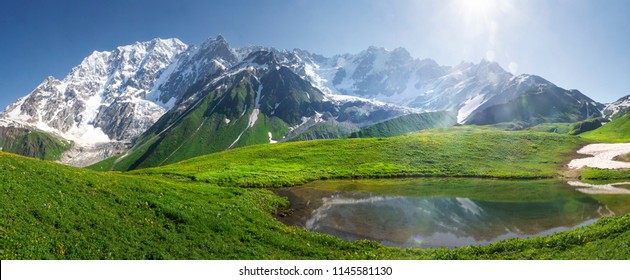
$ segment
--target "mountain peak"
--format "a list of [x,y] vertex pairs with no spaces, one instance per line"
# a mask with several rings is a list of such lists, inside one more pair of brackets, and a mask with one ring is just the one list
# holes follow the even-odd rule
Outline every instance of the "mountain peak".
[[372,45],[368,47],[367,52],[370,53],[389,52],[388,51],[388,50],[383,47],[377,47]]
[[410,54],[405,48],[401,47],[398,47],[396,48],[390,52],[394,53],[401,54],[412,56]]
[[202,43],[201,47],[204,48],[204,47],[221,45],[225,46],[229,46],[228,42],[227,41],[222,35],[218,35],[217,37],[209,37],[206,41]]
[[260,65],[274,66],[279,64],[277,55],[276,55],[274,51],[270,50],[260,50],[258,51],[253,52],[244,60],[246,61]]
[[495,61],[487,60],[484,58],[479,62],[478,67],[484,71],[485,71],[502,74],[507,74],[508,72],[504,69]]
[[472,67],[475,64],[473,63],[462,60],[461,62],[453,67],[453,69],[457,69],[460,70]]
[[626,95],[626,96],[619,98],[615,103],[623,102],[626,101],[630,101],[630,95]]
[[154,39],[150,41],[150,45],[157,46],[169,46],[173,47],[178,46],[186,46],[187,48],[187,45],[180,40],[176,38],[169,38],[165,39],[159,38],[154,38]]
[[478,65],[489,66],[498,65],[496,66],[500,65],[495,61],[493,60],[489,60],[485,58],[482,58],[478,64]]

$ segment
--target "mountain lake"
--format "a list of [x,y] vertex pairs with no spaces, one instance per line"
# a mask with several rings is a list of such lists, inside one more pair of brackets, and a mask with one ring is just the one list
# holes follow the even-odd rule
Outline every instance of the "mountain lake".
[[630,212],[630,194],[626,194],[630,188],[630,184],[615,184],[613,189],[620,191],[611,194],[609,187],[606,194],[589,193],[589,184],[577,184],[555,179],[533,180],[511,180],[456,178],[415,178],[407,179],[324,180],[312,182],[298,187],[275,189],[276,194],[289,198],[290,205],[276,216],[281,222],[317,232],[333,235],[345,240],[370,239],[388,246],[405,247],[455,247],[484,244],[515,237],[526,237],[546,235],[593,223],[603,216],[620,215]]

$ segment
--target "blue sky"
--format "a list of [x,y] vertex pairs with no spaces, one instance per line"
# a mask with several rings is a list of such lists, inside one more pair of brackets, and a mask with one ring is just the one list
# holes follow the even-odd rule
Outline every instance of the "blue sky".
[[435,1],[413,0],[382,1],[302,0],[217,1],[167,0],[49,1],[3,0],[0,5],[0,106],[4,107],[29,92],[48,76],[62,78],[86,56],[95,50],[110,50],[118,46],[159,37],[166,38],[176,37],[188,44],[198,44],[221,33],[234,48],[255,44],[287,49],[300,48],[326,55],[358,52],[372,45],[388,48],[405,47],[414,57],[435,59],[441,65],[455,65],[462,61],[478,62],[483,58],[495,60],[504,68],[518,74],[525,73],[539,75],[567,89],[577,89],[599,102],[611,102],[630,93],[630,0],[544,0],[522,1],[480,0],[451,0]]

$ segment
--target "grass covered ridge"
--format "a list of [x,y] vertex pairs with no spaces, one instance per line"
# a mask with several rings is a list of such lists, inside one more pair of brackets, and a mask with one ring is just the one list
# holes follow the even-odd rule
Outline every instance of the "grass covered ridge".
[[345,242],[333,237],[286,226],[274,219],[272,213],[287,202],[266,189],[222,187],[207,183],[171,180],[158,177],[137,176],[118,173],[101,173],[13,155],[0,152],[0,245],[0,258],[5,259],[548,259],[595,259],[627,259],[630,255],[630,216],[605,218],[593,225],[545,237],[508,240],[481,247],[464,247],[460,249],[409,249],[389,248],[372,241]]
[[416,113],[405,115],[379,123],[365,127],[359,131],[350,134],[348,138],[390,137],[397,136],[432,128],[446,128],[457,124],[457,116],[455,112],[445,112],[436,112]]
[[604,125],[597,129],[580,134],[580,136],[586,139],[593,141],[611,143],[617,143],[630,142],[630,113],[624,116],[616,119]]
[[4,127],[0,127],[0,151],[8,152],[36,158],[48,160],[60,160],[63,153],[64,152],[72,147],[72,143],[68,141],[62,141],[53,136],[48,133],[29,128]]
[[579,138],[565,135],[527,131],[507,132],[489,128],[471,127],[457,127],[449,129],[437,129],[409,135],[388,138],[340,139],[311,141],[252,146],[208,155],[162,167],[133,171],[132,174],[156,175],[183,178],[212,183],[222,186],[253,187],[271,187],[295,185],[318,179],[340,178],[394,177],[417,176],[486,177],[507,178],[539,178],[556,176],[558,166],[569,158],[572,151],[584,143]]

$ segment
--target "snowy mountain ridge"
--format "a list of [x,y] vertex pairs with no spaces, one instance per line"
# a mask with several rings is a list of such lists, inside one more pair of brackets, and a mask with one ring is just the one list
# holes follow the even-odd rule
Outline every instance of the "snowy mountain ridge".
[[132,45],[119,47],[114,51],[100,52],[96,51],[87,57],[62,80],[50,76],[30,93],[7,107],[1,117],[35,127],[41,130],[59,135],[80,145],[129,140],[140,135],[158,118],[166,111],[167,107],[157,99],[151,100],[145,98],[145,94],[150,91],[159,76],[187,46],[177,39],[155,39],[148,42],[140,42]]
[[614,119],[622,116],[628,113],[630,113],[630,95],[628,95],[621,98],[614,102],[605,105],[603,112],[605,118]]
[[[286,95],[264,108],[257,108],[256,115],[265,109],[269,117],[288,110],[286,101],[278,101],[288,96],[311,106],[308,111],[298,112],[292,107],[292,115],[285,120],[291,131],[297,133],[315,124],[327,121],[349,124],[353,127],[367,125],[403,114],[428,111],[455,111],[459,123],[466,123],[481,111],[504,104],[519,96],[541,93],[564,94],[572,98],[568,101],[585,107],[585,117],[601,105],[576,92],[563,90],[540,77],[532,75],[515,76],[501,68],[496,62],[481,60],[478,64],[463,62],[453,67],[440,65],[430,59],[415,59],[402,47],[391,51],[373,46],[357,54],[346,54],[326,57],[298,49],[289,51],[259,46],[234,48],[220,35],[197,46],[189,46],[176,39],[157,39],[119,47],[111,51],[96,51],[87,57],[62,80],[50,76],[30,93],[9,106],[0,116],[6,124],[29,126],[75,142],[75,148],[64,161],[79,165],[86,164],[91,157],[84,152],[109,151],[99,155],[100,159],[123,151],[170,110],[180,112],[191,111],[209,91],[225,92],[235,77],[247,74],[257,80],[274,71],[283,73],[277,77],[281,84],[289,82]],[[302,80],[320,92],[314,100]],[[81,158],[80,163],[72,162],[72,158]],[[294,81],[293,74],[302,81]],[[254,85],[261,81],[248,81]],[[250,116],[256,123],[257,117]]]
[[[355,55],[346,54],[327,58],[320,57],[304,59],[313,62],[304,64],[303,69],[297,69],[315,86],[327,93],[339,93],[371,99],[426,111],[457,111],[459,123],[466,123],[471,115],[480,110],[506,101],[510,98],[544,88],[555,87],[552,83],[537,76],[525,74],[515,76],[501,68],[497,63],[483,59],[477,64],[464,62],[452,67],[439,65],[431,59],[422,60],[414,58],[404,49],[400,48],[390,51],[383,48],[372,47]],[[301,51],[298,55],[309,56],[306,52]],[[598,107],[595,101],[591,106]]]

